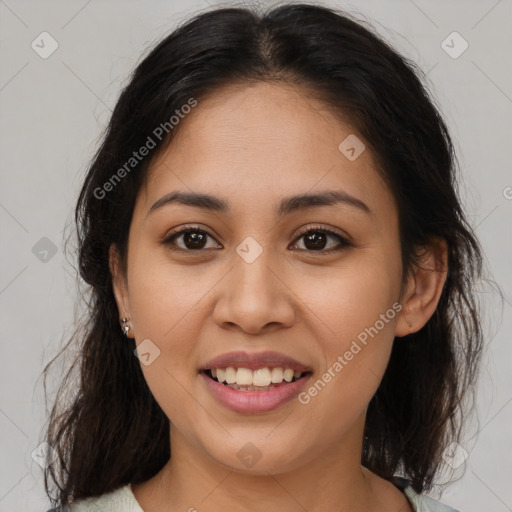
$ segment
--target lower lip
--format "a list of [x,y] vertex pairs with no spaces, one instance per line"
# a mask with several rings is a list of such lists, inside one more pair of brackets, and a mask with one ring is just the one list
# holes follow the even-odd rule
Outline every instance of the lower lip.
[[243,413],[257,413],[270,411],[279,407],[298,395],[301,389],[312,375],[308,373],[296,381],[282,385],[266,391],[243,391],[233,389],[212,379],[205,372],[200,372],[200,375],[204,380],[208,388],[214,397],[223,405],[236,412]]

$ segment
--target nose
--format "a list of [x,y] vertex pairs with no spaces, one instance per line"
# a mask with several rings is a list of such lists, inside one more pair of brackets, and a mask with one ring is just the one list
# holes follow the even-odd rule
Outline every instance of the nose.
[[249,334],[258,334],[292,326],[295,320],[295,309],[293,303],[294,294],[275,262],[264,256],[265,250],[252,264],[235,255],[233,267],[226,277],[219,284],[219,296],[213,312],[214,320],[221,328],[233,330],[239,329]]

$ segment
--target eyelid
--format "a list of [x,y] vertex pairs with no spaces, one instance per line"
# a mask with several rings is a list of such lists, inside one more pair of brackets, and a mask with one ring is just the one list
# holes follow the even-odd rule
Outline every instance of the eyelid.
[[318,224],[317,225],[313,224],[308,226],[304,228],[300,228],[300,229],[296,237],[296,239],[312,231],[320,231],[328,233],[339,237],[348,243],[350,241],[350,237],[345,233],[337,230],[331,227]]
[[[332,228],[320,225],[310,225],[300,229],[291,245],[295,245],[301,238],[311,232],[322,232],[332,237],[339,238],[341,247],[335,247],[325,250],[316,251],[304,249],[300,249],[301,252],[324,254],[340,251],[345,248],[354,246],[348,235],[340,233]],[[172,238],[181,236],[190,231],[199,231],[204,233],[215,241],[222,248],[222,244],[217,241],[218,236],[210,233],[209,231],[198,224],[190,224],[181,226],[165,234],[159,242],[165,246],[173,246],[170,250],[199,254],[206,249],[192,250],[184,249],[171,242]]]
[[[183,235],[190,231],[195,231],[193,230],[204,232],[206,235],[215,240],[216,243],[222,246],[222,244],[217,241],[218,235],[214,235],[207,229],[198,224],[192,224],[188,225],[183,225],[168,232],[160,239],[160,243],[165,246],[170,246],[172,237],[178,237]],[[176,246],[171,249],[173,250],[193,253],[194,252],[198,253],[202,251],[200,250],[196,251],[184,249]]]
[[333,252],[337,252],[350,247],[354,247],[354,245],[350,238],[347,234],[338,232],[333,228],[320,225],[311,225],[300,229],[299,233],[296,236],[292,245],[294,245],[304,236],[311,232],[322,232],[328,235],[339,239],[342,247],[333,247],[329,249],[316,251],[311,250],[309,251],[301,249],[302,252],[306,252],[312,254],[318,253],[319,254],[329,254]]

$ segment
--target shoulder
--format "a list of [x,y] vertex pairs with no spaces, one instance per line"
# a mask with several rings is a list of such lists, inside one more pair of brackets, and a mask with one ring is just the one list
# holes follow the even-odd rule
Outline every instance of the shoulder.
[[400,477],[393,477],[393,483],[402,490],[409,500],[415,512],[459,512],[459,511],[428,496],[419,494],[414,491],[408,480]]
[[65,507],[59,507],[46,511],[49,512],[98,512],[98,510],[107,510],[110,512],[143,512],[134,495],[131,490],[131,485],[128,484],[109,493],[104,494],[100,496],[83,499]]

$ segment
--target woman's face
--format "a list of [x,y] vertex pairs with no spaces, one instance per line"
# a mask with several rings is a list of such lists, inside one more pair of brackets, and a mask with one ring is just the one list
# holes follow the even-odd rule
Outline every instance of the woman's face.
[[[142,353],[141,367],[153,395],[171,422],[171,438],[229,468],[253,473],[282,472],[299,467],[328,452],[344,449],[346,456],[360,456],[365,413],[385,371],[397,327],[402,274],[397,211],[391,193],[379,176],[371,153],[350,127],[333,117],[326,106],[296,87],[261,83],[247,88],[227,88],[204,99],[180,122],[178,133],[168,149],[155,161],[137,199],[129,235],[126,279],[117,279],[115,285],[120,312],[131,317],[131,330]],[[234,390],[215,382],[202,371],[211,359],[237,351],[257,355],[270,350],[301,365],[309,371],[295,384],[284,383],[269,391]],[[256,360],[215,363],[217,368],[242,367],[239,378],[255,378],[258,386],[291,364],[275,358]],[[209,196],[191,204],[163,199],[176,192]],[[246,369],[268,369],[248,374]],[[172,235],[187,228],[189,233]]]

